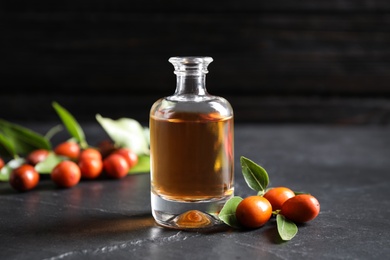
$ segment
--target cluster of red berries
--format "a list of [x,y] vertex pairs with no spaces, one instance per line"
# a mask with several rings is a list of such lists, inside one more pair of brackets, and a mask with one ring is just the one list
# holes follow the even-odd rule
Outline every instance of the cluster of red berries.
[[290,189],[286,187],[276,187],[270,189],[262,196],[249,196],[242,200],[238,205],[236,211],[236,218],[241,225],[248,228],[257,228],[263,226],[271,218],[272,214],[279,214],[296,223],[302,223],[307,222],[316,218],[320,210],[320,205],[317,199],[313,196],[309,194],[301,194],[297,195]]
[[[127,175],[130,169],[138,163],[138,156],[131,149],[125,148],[116,148],[109,142],[104,142],[97,148],[91,148],[81,149],[77,142],[66,141],[56,146],[53,151],[57,155],[62,156],[65,158],[55,166],[51,172],[50,176],[52,181],[58,186],[64,188],[69,188],[74,186],[79,183],[81,179],[94,179],[98,177],[104,172],[109,178],[120,179]],[[9,182],[12,187],[19,191],[26,191],[35,188],[38,184],[40,177],[34,166],[39,163],[44,161],[51,151],[42,149],[38,149],[33,151],[26,156],[26,162],[13,170],[10,176]],[[4,166],[4,162],[0,157],[0,169]]]

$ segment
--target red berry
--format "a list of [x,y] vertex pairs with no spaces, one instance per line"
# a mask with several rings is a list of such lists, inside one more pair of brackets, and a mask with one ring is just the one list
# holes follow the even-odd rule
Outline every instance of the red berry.
[[52,181],[57,185],[64,188],[69,188],[78,184],[81,178],[81,174],[80,169],[78,165],[72,161],[63,161],[58,164],[57,165],[52,171],[51,176]]
[[300,194],[287,200],[283,205],[280,212],[282,215],[294,222],[301,223],[307,222],[317,217],[319,213],[320,209],[320,205],[318,201],[314,196],[307,194]]
[[112,154],[105,158],[103,162],[103,166],[105,171],[109,177],[118,179],[126,176],[129,170],[129,166],[125,158],[122,156],[118,154]]
[[276,210],[280,210],[285,201],[286,201],[290,198],[295,196],[295,194],[291,189],[284,187],[274,187],[276,188],[272,188],[266,192],[263,196],[265,198],[270,202],[274,211]]
[[68,158],[76,160],[79,156],[80,152],[80,146],[75,142],[67,141],[69,142],[65,142],[61,143],[55,147],[54,152],[58,155],[60,155],[68,157]]
[[36,187],[38,183],[40,178],[39,173],[35,170],[33,166],[26,164],[24,164],[17,168],[12,171],[9,182],[11,186],[15,189],[19,191],[25,191],[30,190]]
[[257,228],[263,226],[270,218],[272,214],[272,207],[268,200],[263,197],[259,196],[249,196],[241,201],[238,205],[236,211],[236,217],[239,223],[244,226],[248,228]]
[[115,154],[119,154],[123,156],[126,160],[128,164],[130,169],[135,166],[138,162],[138,155],[130,149],[128,148],[121,148],[114,152]]
[[38,149],[31,152],[27,155],[26,159],[28,163],[34,166],[39,163],[45,160],[49,154],[49,151],[44,149]]
[[79,157],[79,160],[82,160],[86,158],[92,158],[102,160],[102,156],[98,149],[92,148],[88,148],[83,150],[82,150]]
[[115,145],[114,144],[111,140],[103,140],[98,144],[98,148],[100,152],[101,153],[103,158],[105,158],[115,151],[116,149]]
[[4,167],[5,163],[3,159],[1,157],[0,160],[0,169],[2,169]]
[[87,179],[94,179],[98,177],[101,173],[103,168],[103,163],[101,159],[95,158],[90,158],[84,157],[83,159],[79,160],[78,164],[81,172],[81,177]]

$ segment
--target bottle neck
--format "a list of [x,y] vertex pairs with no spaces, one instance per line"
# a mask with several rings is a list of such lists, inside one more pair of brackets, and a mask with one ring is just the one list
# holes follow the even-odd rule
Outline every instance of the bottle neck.
[[214,60],[210,57],[203,57],[192,56],[188,57],[171,57],[169,60],[173,65],[175,69],[174,73],[176,74],[177,81],[176,90],[174,95],[170,97],[171,100],[190,101],[198,101],[202,100],[207,99],[209,95],[207,92],[205,83],[206,75],[208,72],[207,68],[210,63]]
[[206,88],[206,75],[202,73],[203,74],[197,75],[177,75],[177,83],[175,92],[175,96],[176,95],[201,96],[208,95]]

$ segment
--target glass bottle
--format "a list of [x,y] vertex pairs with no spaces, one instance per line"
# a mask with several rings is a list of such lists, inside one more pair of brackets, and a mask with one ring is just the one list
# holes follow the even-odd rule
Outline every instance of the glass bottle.
[[162,226],[179,229],[206,228],[214,226],[221,223],[217,216],[226,201],[234,195],[234,135],[233,112],[232,107],[226,99],[211,95],[207,92],[205,82],[208,65],[214,60],[210,57],[173,57],[168,60],[174,65],[177,82],[175,93],[170,96],[159,99],[153,105],[150,111],[150,140],[151,162],[151,201],[152,213],[157,223]]

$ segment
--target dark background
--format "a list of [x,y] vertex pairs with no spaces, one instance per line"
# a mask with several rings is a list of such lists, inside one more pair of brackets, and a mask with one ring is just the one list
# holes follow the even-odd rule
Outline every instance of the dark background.
[[207,87],[210,93],[227,98],[234,107],[237,122],[277,123],[366,124],[385,125],[390,123],[390,0],[292,0],[190,1],[69,0],[63,1],[38,1],[14,0],[0,2],[0,118],[12,121],[47,121],[56,120],[57,116],[51,106],[51,101],[56,101],[65,107],[80,121],[94,121],[96,112],[110,118],[131,117],[147,124],[149,110],[153,102],[160,97],[172,94],[175,88],[175,77],[172,66],[167,59],[172,56],[193,55],[206,55],[214,58],[207,77]]

